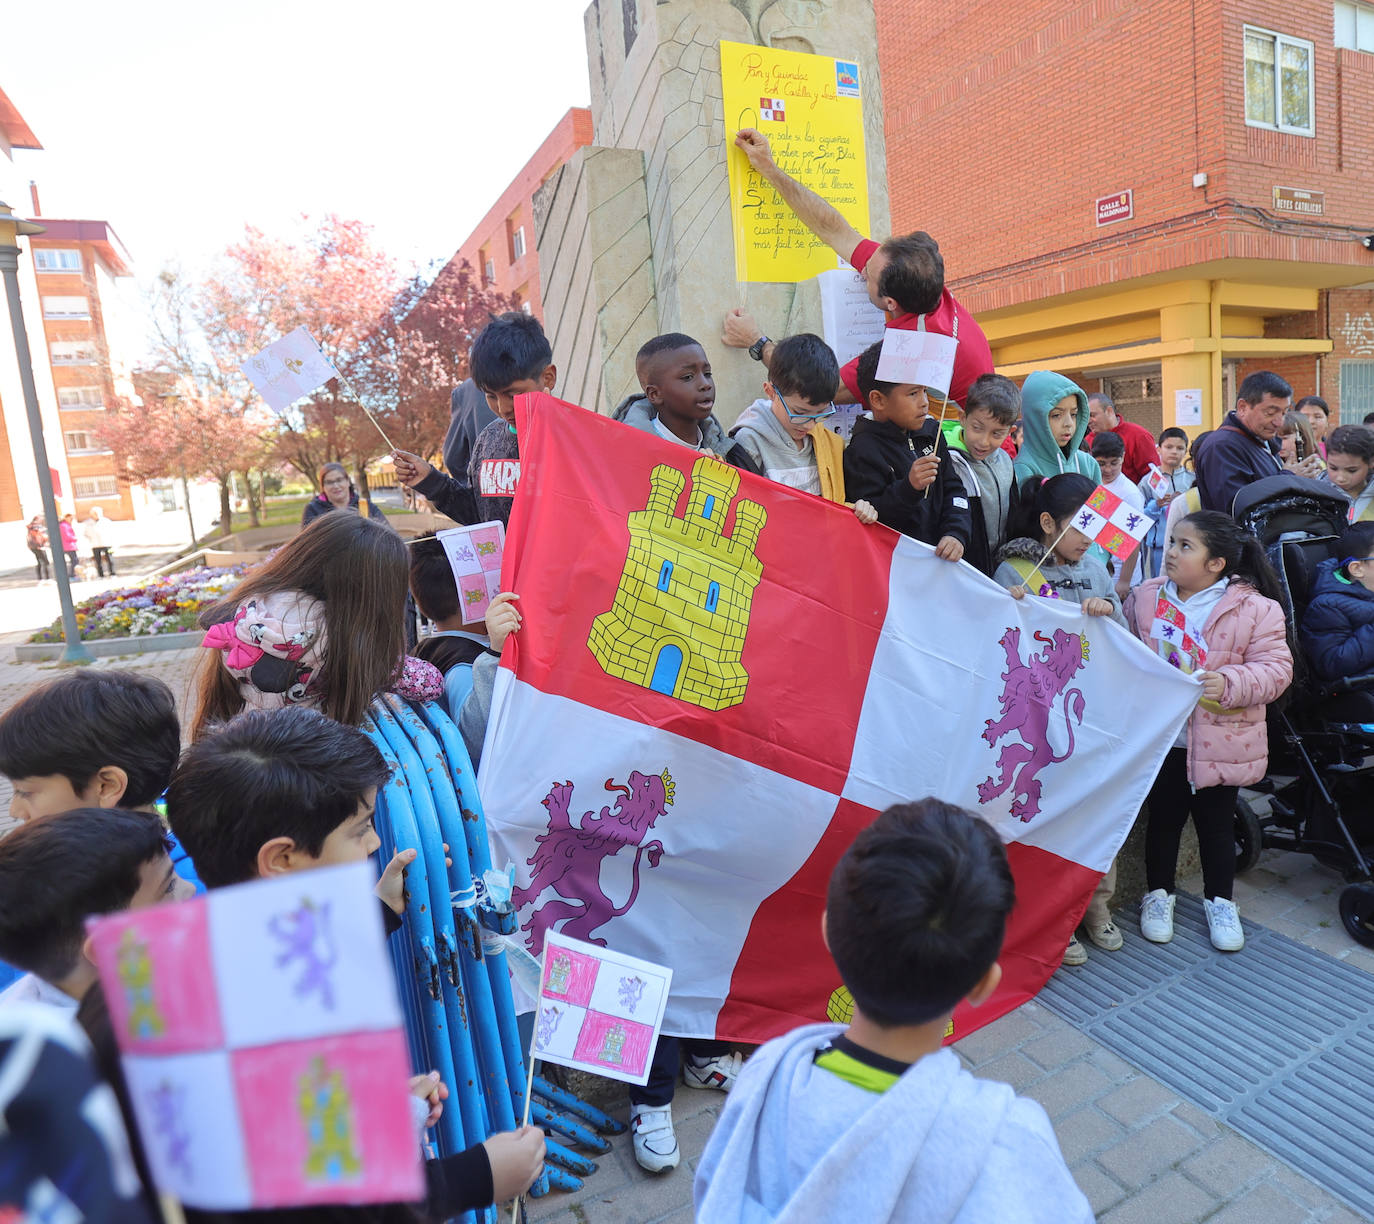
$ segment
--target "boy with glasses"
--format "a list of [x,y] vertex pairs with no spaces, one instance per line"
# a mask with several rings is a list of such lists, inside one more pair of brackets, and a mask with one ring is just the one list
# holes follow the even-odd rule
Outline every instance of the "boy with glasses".
[[845,501],[842,463],[843,441],[824,424],[837,413],[833,400],[840,386],[839,366],[834,354],[824,340],[814,334],[802,333],[783,340],[774,346],[769,364],[769,379],[763,385],[763,396],[744,410],[730,434],[769,479],[841,504]]

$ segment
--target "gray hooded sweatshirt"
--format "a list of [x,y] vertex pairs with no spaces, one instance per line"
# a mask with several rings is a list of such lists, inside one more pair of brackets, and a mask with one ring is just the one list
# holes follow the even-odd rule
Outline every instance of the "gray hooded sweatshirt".
[[749,405],[740,415],[730,436],[746,450],[768,479],[818,496],[821,492],[821,484],[813,443],[810,437],[805,438],[800,448],[775,415],[768,399],[762,397]]
[[1039,1104],[1017,1096],[1008,1085],[973,1077],[947,1049],[922,1058],[882,1095],[857,1086],[814,1064],[815,1054],[843,1029],[834,1025],[811,1025],[769,1042],[751,1057],[731,1091],[700,1162],[693,1187],[698,1224],[814,1224],[844,1221],[884,1224],[1092,1224],[1092,1210],[1067,1169],[1048,1118]]
[[[1072,565],[1057,564],[1050,560],[1039,566],[1039,575],[1058,598],[1081,604],[1088,598],[1096,597],[1108,600],[1112,606],[1111,618],[1124,628],[1128,628],[1112,578],[1103,564],[1089,553]],[[1026,561],[1034,567],[1045,554],[1045,547],[1037,541],[1023,537],[1009,541],[997,552],[997,566],[992,576],[998,584],[1008,589],[1025,583],[1023,576],[1010,562],[1013,558]],[[1032,581],[1032,594],[1038,594],[1039,583]]]

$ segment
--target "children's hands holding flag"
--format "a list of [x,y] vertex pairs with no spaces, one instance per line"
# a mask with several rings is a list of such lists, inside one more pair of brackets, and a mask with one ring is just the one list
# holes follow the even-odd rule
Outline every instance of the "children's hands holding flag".
[[876,509],[867,501],[860,499],[853,504],[853,511],[858,521],[866,526],[875,524],[878,520]]
[[908,474],[908,480],[912,488],[918,492],[924,491],[935,482],[941,457],[933,451],[915,460],[910,467]]
[[964,553],[964,544],[953,536],[946,535],[940,539],[935,549],[935,555],[942,560],[953,562],[959,561]]
[[507,637],[520,628],[522,617],[514,602],[520,597],[512,592],[500,592],[491,602],[485,615],[485,622],[492,651],[499,653]]
[[1113,606],[1109,600],[1098,597],[1090,597],[1082,602],[1082,607],[1085,613],[1090,616],[1111,616],[1113,612]]
[[1219,701],[1223,695],[1225,688],[1225,677],[1218,672],[1206,671],[1194,673],[1201,682],[1202,698],[1208,700]]
[[490,1162],[494,1193],[494,1202],[501,1203],[524,1193],[538,1176],[543,1164],[545,1152],[545,1137],[541,1127],[530,1125],[515,1131],[498,1133],[488,1138],[483,1144]]
[[413,488],[427,478],[434,469],[426,460],[414,454],[400,450],[394,450],[391,455],[398,480],[407,487]]

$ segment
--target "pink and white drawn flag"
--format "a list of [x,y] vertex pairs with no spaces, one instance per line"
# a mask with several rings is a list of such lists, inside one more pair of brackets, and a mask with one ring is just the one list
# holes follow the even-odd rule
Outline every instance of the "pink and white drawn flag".
[[296,400],[316,390],[331,379],[340,377],[339,372],[325,355],[316,341],[305,327],[301,326],[262,350],[253,357],[241,363],[241,370],[272,409],[280,414]]
[[356,863],[217,890],[192,900],[103,917],[90,922],[93,949],[144,1146],[157,1188],[190,1206],[212,1210],[418,1201],[425,1191],[419,1142],[408,1093],[409,1059],[368,863]]
[[1160,642],[1164,648],[1164,655],[1172,665],[1187,673],[1206,669],[1207,649],[1200,627],[1190,622],[1186,612],[1161,592],[1158,599],[1150,633],[1151,639]]
[[1003,984],[988,1004],[955,1012],[955,1039],[1033,996],[1056,967],[1095,886],[1127,834],[1168,748],[1197,701],[1198,685],[1118,626],[1062,600],[1016,599],[968,565],[940,561],[929,547],[880,527],[865,528],[841,508],[546,396],[517,397],[523,472],[506,538],[502,588],[520,592],[523,627],[504,644],[479,777],[495,863],[514,862],[521,936],[537,956],[551,933],[609,947],[673,971],[664,1032],[754,1042],[853,1009],[821,938],[821,913],[831,870],[857,834],[888,806],[932,795],[985,817],[1004,839],[1018,891],[1002,956]]
[[1132,555],[1153,524],[1153,520],[1142,511],[1100,485],[1093,492],[1073,520],[1074,527],[1113,556],[1125,560]]
[[444,549],[457,585],[463,622],[480,625],[491,602],[500,591],[499,581],[504,540],[504,525],[499,519],[470,525],[464,525],[438,532],[437,537]]
[[568,1067],[640,1085],[646,1084],[672,981],[671,969],[592,944],[549,932],[544,941],[543,967],[532,1046],[533,1056]]

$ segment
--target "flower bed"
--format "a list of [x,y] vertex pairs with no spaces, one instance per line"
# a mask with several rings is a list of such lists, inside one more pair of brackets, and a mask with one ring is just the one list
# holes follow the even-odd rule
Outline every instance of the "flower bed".
[[[243,565],[227,568],[202,567],[153,579],[140,585],[109,590],[76,605],[77,624],[83,640],[94,640],[167,634],[195,630],[198,614],[206,606],[217,601],[238,582],[244,571]],[[63,641],[61,619],[30,637],[32,643],[54,643]]]

